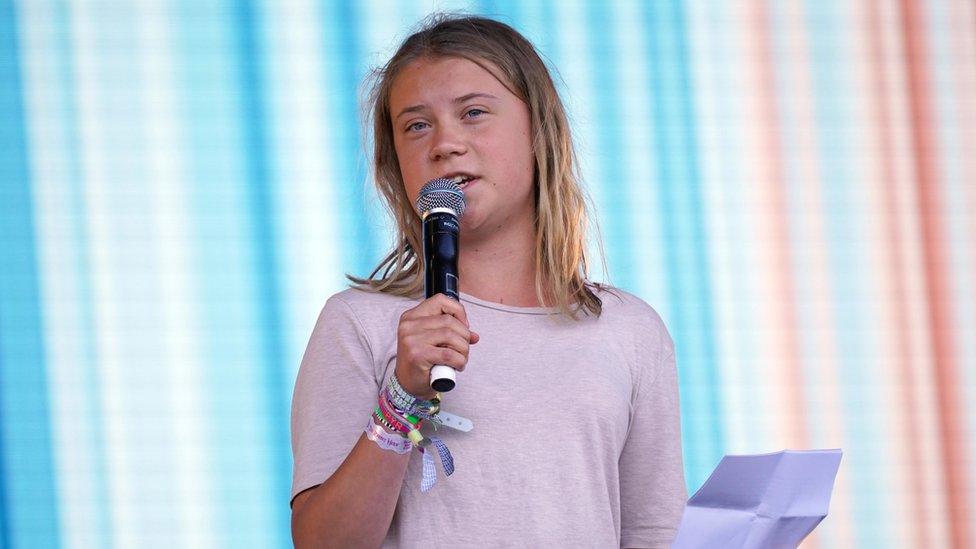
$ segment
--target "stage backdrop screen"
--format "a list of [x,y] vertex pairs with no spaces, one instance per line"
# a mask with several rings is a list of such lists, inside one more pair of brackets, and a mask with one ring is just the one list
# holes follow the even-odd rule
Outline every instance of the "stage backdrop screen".
[[570,114],[583,177],[606,250],[604,271],[595,238],[590,245],[591,278],[626,289],[650,303],[664,319],[676,343],[687,486],[693,494],[724,454],[814,448],[844,449],[830,514],[803,547],[973,547],[976,504],[976,6],[969,0],[757,0],[472,2],[189,0],[104,1],[0,0],[0,547],[289,547],[290,411],[295,375],[316,317],[328,296],[345,288],[344,273],[367,275],[392,246],[394,231],[372,182],[363,114],[369,76],[424,17],[437,8],[493,16],[520,29],[545,55]]

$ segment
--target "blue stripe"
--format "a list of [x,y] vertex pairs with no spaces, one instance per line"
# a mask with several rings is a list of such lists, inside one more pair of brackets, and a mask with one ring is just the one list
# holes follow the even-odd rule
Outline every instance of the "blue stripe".
[[547,65],[550,71],[552,79],[567,112],[567,118],[572,120],[566,104],[566,99],[564,82],[560,73],[554,70],[556,61],[560,59],[561,52],[556,38],[555,13],[551,2],[544,2],[540,8],[540,15],[537,22],[538,34],[542,40],[535,43],[537,49],[543,57],[543,61],[548,61]]
[[489,17],[494,19],[503,20],[501,16],[502,12],[498,4],[500,3],[494,0],[477,0],[479,1],[468,2],[466,6],[466,11],[472,12],[481,16]]
[[881,431],[863,410],[878,410],[883,403],[876,401],[877,364],[880,357],[871,355],[872,327],[864,312],[871,306],[865,299],[871,295],[865,276],[873,272],[871,255],[858,244],[871,237],[862,223],[863,209],[852,206],[865,203],[858,194],[863,186],[858,184],[859,174],[852,164],[858,143],[850,137],[858,106],[853,104],[855,87],[849,71],[837,70],[839,63],[852,53],[847,37],[849,14],[840,12],[841,4],[808,1],[807,13],[811,50],[813,94],[819,150],[827,258],[833,295],[829,299],[834,306],[832,323],[837,337],[837,365],[844,411],[845,447],[850,475],[853,525],[859,547],[895,546],[895,540],[886,538],[886,529],[867,527],[883,523],[892,513],[886,497],[876,497],[888,491],[886,457],[879,452],[884,446],[878,435]]
[[329,111],[327,119],[321,122],[330,130],[337,149],[328,153],[335,164],[334,180],[322,183],[338,188],[338,204],[330,205],[338,221],[337,226],[344,232],[338,237],[347,244],[341,248],[346,254],[342,263],[351,272],[361,276],[369,274],[385,250],[394,240],[386,235],[379,239],[370,229],[366,221],[383,214],[377,204],[366,204],[367,163],[361,138],[361,124],[360,86],[366,74],[366,63],[359,33],[359,22],[355,2],[336,0],[323,10],[325,72],[329,81]]
[[0,480],[0,541],[4,547],[56,547],[60,544],[55,476],[53,462],[38,271],[35,251],[33,211],[20,71],[17,19],[12,2],[0,0],[0,144],[0,265],[0,351]]
[[707,253],[708,241],[705,231],[705,216],[701,186],[702,178],[698,162],[700,155],[697,145],[697,121],[693,103],[695,94],[690,73],[693,63],[688,48],[688,26],[682,2],[674,0],[670,3],[674,10],[670,24],[676,30],[676,46],[679,87],[677,95],[680,99],[679,108],[683,127],[680,159],[684,160],[690,204],[690,221],[692,264],[685,274],[690,276],[694,283],[690,293],[691,302],[700,304],[694,324],[701,330],[697,348],[688,351],[698,352],[701,366],[705,373],[707,391],[705,407],[710,420],[704,429],[705,449],[710,458],[706,458],[704,474],[708,475],[724,454],[725,442],[721,419],[723,409],[719,382],[721,378],[717,366],[715,323],[712,308],[713,293],[709,276],[712,270]]
[[497,19],[511,26],[521,33],[524,33],[521,20],[523,16],[523,12],[521,3],[513,0],[496,0],[491,7],[494,12],[498,14]]
[[531,37],[526,36],[527,30],[524,26],[524,15],[521,2],[513,0],[494,0],[481,11],[490,17],[503,23],[507,24],[525,36],[531,41]]
[[710,303],[711,295],[698,170],[694,130],[695,117],[691,103],[692,93],[689,73],[684,14],[676,2],[649,4],[644,11],[646,47],[650,65],[654,130],[661,210],[658,217],[662,220],[671,317],[669,321],[676,346],[682,405],[686,428],[682,432],[685,455],[686,482],[690,488],[700,486],[722,456],[724,448],[720,417],[721,404],[716,372],[713,318]]
[[519,20],[521,16],[522,7],[521,3],[513,0],[479,0],[481,1],[469,3],[469,10],[478,15],[486,17],[502,22],[511,26],[521,33],[523,29],[519,28]]
[[[290,494],[291,463],[289,425],[289,403],[286,398],[284,376],[291,370],[285,363],[282,323],[282,299],[279,285],[278,260],[275,253],[277,242],[274,225],[275,213],[271,191],[273,181],[268,149],[268,116],[265,110],[265,93],[262,73],[265,57],[260,42],[261,38],[258,20],[251,0],[236,2],[235,21],[237,29],[240,88],[247,210],[251,224],[254,251],[255,294],[259,325],[258,332],[261,345],[262,388],[265,399],[268,436],[269,474],[273,484],[268,509],[273,518],[274,532],[284,534],[290,531],[290,512],[287,504]],[[282,548],[290,545],[286,536],[279,539]]]
[[613,42],[602,35],[611,30],[612,23],[607,7],[600,3],[588,2],[586,31],[590,34],[586,50],[590,53],[590,85],[594,91],[592,108],[596,114],[592,123],[597,141],[595,162],[597,179],[588,183],[594,188],[601,188],[599,194],[602,198],[602,209],[600,219],[604,234],[608,268],[616,286],[636,292],[637,277],[630,239],[631,234],[627,193],[623,191],[624,185],[637,183],[626,181],[624,167],[626,160],[618,155],[623,149],[623,140],[621,134],[623,122],[619,112],[617,51]]
[[[536,48],[547,63],[553,82],[567,115],[567,123],[571,123],[572,115],[566,103],[566,86],[561,74],[556,69],[561,65],[563,52],[558,39],[559,34],[557,31],[556,14],[551,2],[545,2],[538,8],[541,12],[537,20],[538,35],[543,39],[535,44]],[[595,258],[587,257],[588,265],[590,269],[590,278],[593,278],[593,263]],[[571,136],[575,138],[575,132],[571,132]],[[574,139],[574,146],[578,145]],[[590,212],[591,216],[597,212]]]
[[[183,0],[178,9],[178,28],[183,29],[178,51],[179,85],[184,112],[180,115],[187,123],[186,148],[188,170],[187,203],[192,210],[188,218],[198,239],[192,248],[193,277],[201,300],[201,356],[205,364],[204,390],[215,397],[205,401],[204,418],[210,422],[213,435],[205,449],[208,467],[215,471],[213,512],[218,545],[229,547],[246,546],[270,531],[263,471],[260,455],[266,444],[255,444],[256,405],[263,397],[263,391],[253,380],[260,377],[252,371],[260,367],[260,340],[255,337],[254,274],[248,251],[251,241],[246,237],[247,211],[242,211],[240,155],[237,128],[241,122],[238,74],[233,57],[233,37],[236,27],[222,2],[200,3],[195,0]],[[242,493],[241,477],[249,478],[247,493]]]
[[85,526],[93,542],[102,547],[111,547],[109,508],[109,495],[107,479],[107,448],[103,426],[102,394],[98,368],[99,360],[95,344],[93,312],[96,308],[92,287],[92,273],[89,257],[89,237],[86,220],[88,215],[79,155],[81,151],[76,81],[72,47],[75,42],[65,3],[59,0],[52,8],[55,19],[56,53],[60,72],[59,108],[63,109],[64,140],[60,151],[66,161],[65,177],[67,210],[71,212],[71,245],[74,255],[73,261],[77,269],[74,275],[77,292],[79,317],[77,321],[78,337],[82,344],[82,355],[76,358],[75,366],[82,371],[82,386],[72,389],[83,394],[85,426],[90,437],[87,445],[91,450],[88,460],[90,467],[85,473],[92,488],[93,501],[87,503],[87,517],[93,521]]

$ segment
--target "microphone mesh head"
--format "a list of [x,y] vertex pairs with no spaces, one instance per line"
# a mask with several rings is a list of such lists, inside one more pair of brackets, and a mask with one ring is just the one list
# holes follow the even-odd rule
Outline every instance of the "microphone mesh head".
[[458,184],[448,178],[436,178],[426,183],[422,188],[416,203],[416,207],[422,217],[435,208],[447,208],[453,211],[456,217],[460,218],[464,212],[466,204],[463,192]]

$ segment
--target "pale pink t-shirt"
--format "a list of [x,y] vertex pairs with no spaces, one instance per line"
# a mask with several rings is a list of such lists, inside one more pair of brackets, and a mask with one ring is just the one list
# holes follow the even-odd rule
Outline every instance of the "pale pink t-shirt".
[[[383,547],[425,548],[440,547],[667,547],[675,536],[687,497],[682,464],[678,388],[673,343],[662,320],[650,306],[627,292],[598,292],[603,302],[603,315],[575,321],[553,309],[514,307],[461,295],[471,328],[482,337],[470,350],[466,371],[458,373],[456,389],[443,395],[443,409],[474,421],[474,429],[468,433],[441,428],[437,433],[451,449],[457,470],[446,478],[437,460],[438,484],[428,493],[420,493],[421,454],[413,451],[394,516]],[[323,307],[303,358],[294,393],[291,422],[294,469],[292,496],[325,481],[339,467],[359,438],[381,388],[395,369],[396,333],[400,314],[420,301],[349,288],[331,297]]]

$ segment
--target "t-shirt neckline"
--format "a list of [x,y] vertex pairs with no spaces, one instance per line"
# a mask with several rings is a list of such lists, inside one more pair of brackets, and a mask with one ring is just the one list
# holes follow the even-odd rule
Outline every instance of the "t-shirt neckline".
[[559,314],[558,308],[554,307],[519,307],[498,303],[490,302],[459,291],[461,301],[484,307],[501,311],[514,313],[540,315]]

